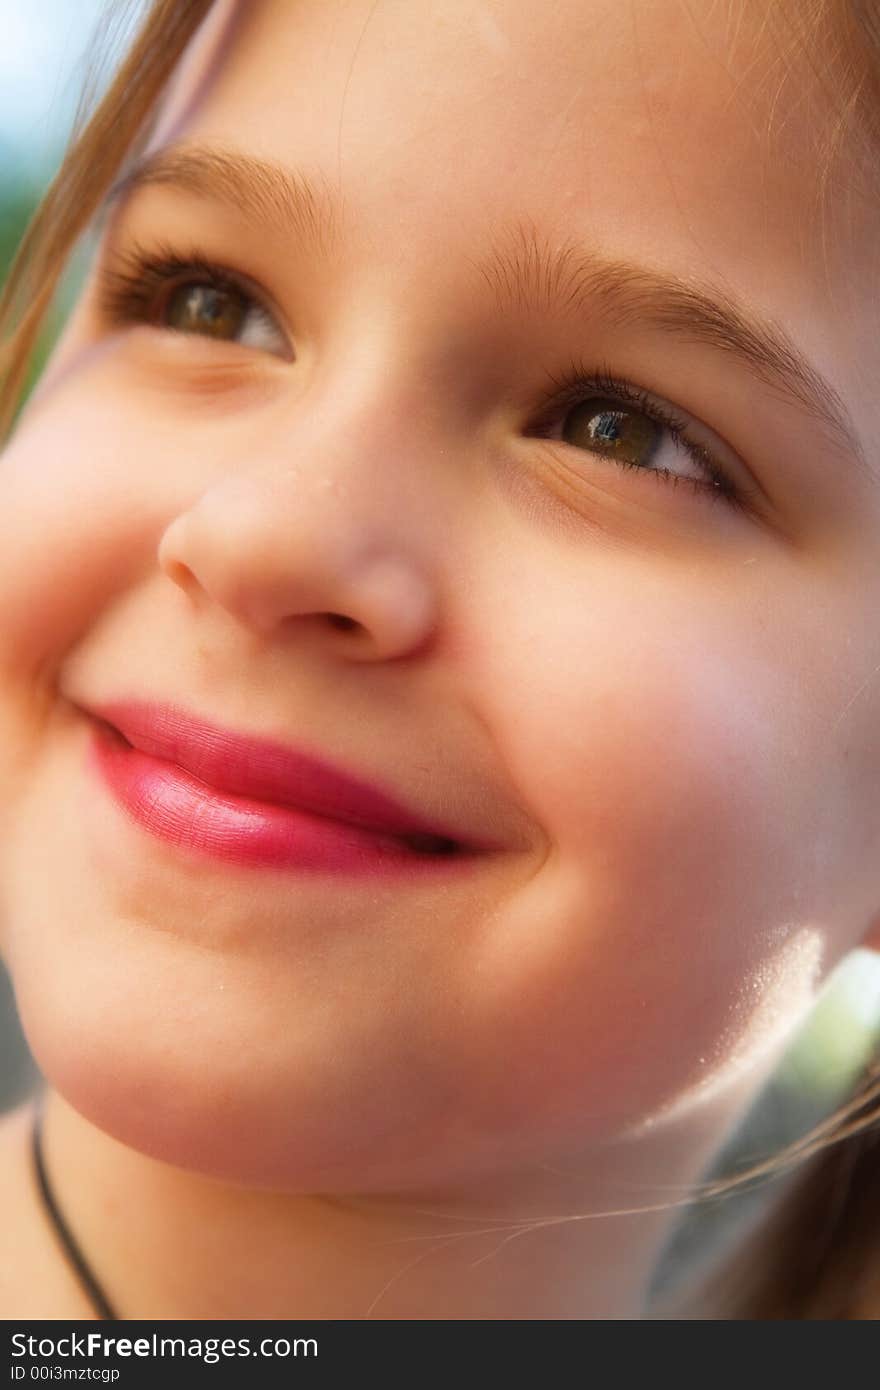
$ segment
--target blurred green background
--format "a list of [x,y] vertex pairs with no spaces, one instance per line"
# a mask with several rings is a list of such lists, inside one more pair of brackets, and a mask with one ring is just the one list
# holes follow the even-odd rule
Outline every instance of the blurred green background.
[[[25,174],[7,174],[5,170],[0,187],[0,283],[4,282],[19,242],[43,191],[43,185],[32,182]],[[38,341],[37,348],[27,374],[21,406],[41,373],[64,317],[65,306],[63,301],[54,306]]]

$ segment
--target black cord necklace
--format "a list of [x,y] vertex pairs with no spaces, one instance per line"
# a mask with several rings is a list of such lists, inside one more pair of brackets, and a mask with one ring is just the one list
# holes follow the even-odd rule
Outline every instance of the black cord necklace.
[[64,1250],[82,1286],[100,1319],[114,1321],[120,1319],[102,1289],[68,1227],[61,1213],[49,1183],[42,1150],[42,1103],[37,1103],[32,1131],[32,1153],[35,1171],[41,1198]]

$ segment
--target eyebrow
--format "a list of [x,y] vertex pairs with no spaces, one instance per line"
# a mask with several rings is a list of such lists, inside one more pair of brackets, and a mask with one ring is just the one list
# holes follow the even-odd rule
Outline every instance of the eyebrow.
[[[530,219],[521,218],[509,226],[508,233],[484,258],[470,262],[491,288],[500,312],[514,308],[586,316],[602,306],[618,325],[637,323],[727,354],[763,384],[803,410],[826,430],[830,442],[851,456],[874,479],[850,415],[840,394],[804,355],[781,324],[761,315],[723,286],[702,284],[695,278],[610,256],[599,248],[583,248],[570,241],[551,248],[542,240]],[[264,234],[268,228],[308,243],[318,255],[329,256],[337,251],[343,203],[324,177],[229,148],[188,143],[168,146],[141,156],[111,187],[101,206],[101,216],[134,190],[152,184],[166,185],[229,206]]]
[[341,223],[339,199],[323,176],[292,169],[272,161],[219,146],[180,144],[165,147],[144,155],[111,186],[101,205],[101,215],[142,186],[161,184],[229,206],[263,234],[268,230],[307,241],[317,253],[328,256],[334,252]]

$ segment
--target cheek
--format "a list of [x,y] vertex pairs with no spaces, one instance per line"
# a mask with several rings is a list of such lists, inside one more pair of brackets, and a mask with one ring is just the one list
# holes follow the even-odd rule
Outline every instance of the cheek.
[[15,827],[19,805],[45,741],[47,725],[57,706],[58,672],[86,636],[97,632],[101,615],[111,613],[118,597],[130,591],[153,568],[163,520],[151,494],[149,455],[154,453],[126,416],[113,391],[97,380],[84,383],[74,369],[28,410],[0,459],[0,499],[4,520],[0,564],[0,843],[8,842]]
[[0,670],[14,678],[30,673],[64,652],[113,594],[129,585],[158,542],[150,517],[147,460],[138,457],[136,434],[112,404],[112,393],[81,386],[69,378],[23,423],[0,459],[0,492],[4,513],[4,543],[0,556]]
[[[695,1086],[704,1089],[785,1034],[808,1005],[822,952],[814,911],[823,893],[811,852],[819,827],[814,790],[787,730],[797,723],[784,673],[771,663],[730,610],[726,644],[718,613],[642,579],[638,603],[620,565],[613,580],[595,586],[588,614],[572,622],[559,603],[547,605],[548,621],[532,622],[528,641],[494,649],[491,688],[513,696],[496,717],[516,781],[551,842],[551,853],[527,893],[495,929],[482,935],[470,967],[481,988],[494,1039],[488,1038],[486,1095],[495,1088],[509,1114],[530,1105],[550,1124],[588,1116],[606,1131],[667,1108]],[[525,1060],[517,1095],[501,1081],[514,1056]],[[513,675],[514,652],[529,654]]]

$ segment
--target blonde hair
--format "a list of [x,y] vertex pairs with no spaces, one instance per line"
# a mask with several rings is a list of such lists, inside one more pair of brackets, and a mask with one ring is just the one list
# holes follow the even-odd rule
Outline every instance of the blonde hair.
[[[0,441],[6,437],[12,423],[33,350],[63,272],[80,236],[89,226],[105,194],[127,155],[137,153],[147,142],[158,99],[190,38],[210,9],[213,0],[154,0],[131,48],[102,100],[88,117],[85,89],[62,163],[26,229],[0,297]],[[120,4],[107,9],[105,35],[113,21],[121,18]]]
[[[707,1292],[715,1316],[755,1319],[850,1319],[876,1316],[880,1295],[876,1271],[876,1234],[880,1226],[880,1060],[868,1063],[851,1098],[809,1133],[771,1157],[723,1179],[698,1185],[686,1202],[712,1201],[798,1166],[799,1180]],[[153,0],[128,52],[107,91],[89,116],[83,99],[60,168],[27,227],[0,298],[0,442],[11,428],[34,347],[65,267],[126,158],[136,156],[149,140],[160,95],[186,46],[211,7],[212,0]],[[842,174],[861,190],[877,189],[880,169],[880,0],[804,0],[790,7],[769,1],[767,19],[774,29],[776,60],[787,65],[795,53],[806,59],[839,116],[826,127],[818,169],[823,190]],[[119,18],[120,2],[106,6],[105,35]]]

